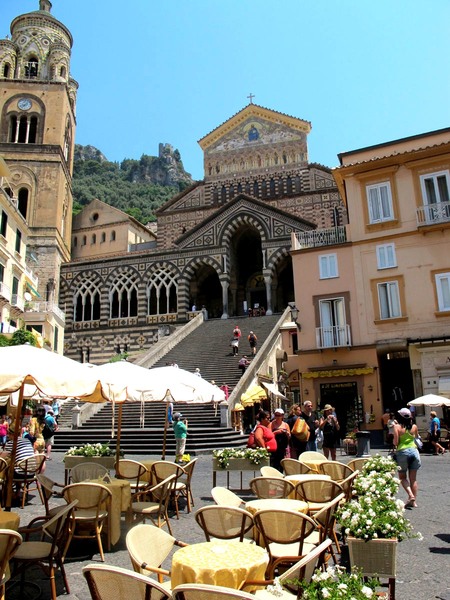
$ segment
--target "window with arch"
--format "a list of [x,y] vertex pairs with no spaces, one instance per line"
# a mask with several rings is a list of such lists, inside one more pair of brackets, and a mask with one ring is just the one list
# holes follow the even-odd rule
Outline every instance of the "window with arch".
[[71,158],[72,138],[72,130],[71,125],[69,120],[67,120],[66,129],[65,128],[64,146],[63,153],[64,151],[64,156],[67,162],[70,162]]
[[115,230],[112,230],[110,236],[110,241],[115,241],[116,239],[116,234]]
[[39,64],[38,59],[34,56],[29,57],[29,61],[24,64],[24,72],[25,78],[32,79],[37,78],[38,76]]
[[92,235],[91,239],[91,243],[92,245],[96,244],[96,240],[97,238],[95,233],[93,234]]
[[178,287],[176,275],[163,269],[159,269],[151,274],[151,281],[148,283],[146,292],[147,296],[147,315],[157,315],[177,312],[177,305]]
[[138,299],[137,276],[135,273],[121,273],[111,287],[109,292],[110,312],[110,319],[123,318],[137,316],[138,310]]
[[27,217],[28,206],[28,202],[29,194],[28,189],[24,188],[21,188],[18,193],[18,209],[24,218],[25,220]]
[[19,117],[16,115],[12,115],[10,121],[10,129],[9,142],[16,143],[36,143],[38,120],[36,116],[26,115],[22,115]]
[[74,321],[78,322],[85,321],[95,321],[100,319],[100,310],[101,306],[100,297],[100,290],[98,285],[87,279],[85,279],[80,284],[74,295]]
[[85,235],[83,235],[82,242],[82,246],[85,246],[87,243],[87,236]]
[[61,78],[65,78],[66,76],[66,70],[65,66],[61,66],[60,71],[60,76]]
[[3,68],[2,76],[5,78],[9,78],[10,77],[11,69],[11,65],[8,63],[4,63]]
[[101,234],[101,243],[104,243],[106,240],[106,234],[107,233],[103,232]]
[[76,235],[73,240],[73,243],[74,247],[77,247],[78,243],[78,239]]

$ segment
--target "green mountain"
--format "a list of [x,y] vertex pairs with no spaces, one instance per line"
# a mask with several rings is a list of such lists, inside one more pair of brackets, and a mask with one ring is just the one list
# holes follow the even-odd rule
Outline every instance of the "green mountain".
[[185,171],[179,151],[174,149],[168,144],[159,144],[159,156],[142,155],[141,160],[125,159],[120,163],[108,161],[101,151],[90,145],[86,146],[76,145],[74,155],[73,191],[74,203],[73,213],[76,214],[93,199],[97,198],[129,214],[144,224],[155,220],[155,212],[161,205],[193,183],[191,175]]

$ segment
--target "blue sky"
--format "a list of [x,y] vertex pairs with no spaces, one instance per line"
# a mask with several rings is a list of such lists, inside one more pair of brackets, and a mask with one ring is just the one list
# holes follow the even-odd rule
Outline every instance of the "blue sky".
[[[95,145],[112,161],[158,154],[158,142],[167,142],[179,149],[186,169],[196,180],[203,177],[203,156],[197,141],[244,107],[251,91],[256,104],[310,121],[309,160],[332,167],[338,164],[337,153],[450,126],[449,34],[450,0],[189,0],[53,0],[52,14],[69,28],[74,38],[71,75],[79,82],[76,143]],[[38,9],[38,0],[1,0],[0,39],[9,34],[10,22],[15,16]]]

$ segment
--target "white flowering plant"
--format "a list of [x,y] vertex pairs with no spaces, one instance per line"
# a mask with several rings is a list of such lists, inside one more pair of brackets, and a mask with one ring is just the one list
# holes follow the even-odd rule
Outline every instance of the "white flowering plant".
[[75,456],[96,457],[100,457],[113,456],[114,454],[110,447],[107,443],[103,444],[99,443],[93,444],[87,443],[83,445],[76,447],[77,446],[72,447],[66,452],[65,456]]
[[236,458],[249,460],[252,464],[259,465],[262,461],[266,461],[269,457],[269,452],[263,448],[254,448],[256,449],[248,448],[243,449],[237,448],[226,448],[213,451],[213,456],[217,461],[220,467],[224,469],[228,468],[230,464],[230,459],[234,459]]
[[[301,590],[301,596],[302,600],[342,600],[346,599],[357,600],[370,600],[377,597],[376,591],[380,584],[378,578],[364,578],[360,570],[354,568],[349,574],[344,567],[335,566],[326,568],[326,571],[317,570],[308,583],[303,580],[299,580],[293,579],[286,581],[286,584],[298,586]],[[266,589],[276,597],[282,596],[283,590],[282,585],[278,579],[275,579],[274,584]]]
[[356,478],[353,488],[353,494],[358,498],[346,503],[339,508],[336,514],[336,520],[342,527],[345,535],[361,539],[368,540],[384,538],[401,540],[414,537],[421,538],[421,533],[414,533],[410,521],[405,515],[405,503],[395,497],[399,487],[399,480],[393,476],[398,467],[391,458],[387,458],[376,455],[367,461],[361,469],[361,474]]

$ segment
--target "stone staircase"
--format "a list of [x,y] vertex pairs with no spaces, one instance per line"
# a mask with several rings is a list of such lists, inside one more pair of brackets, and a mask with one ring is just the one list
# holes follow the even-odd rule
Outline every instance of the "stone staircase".
[[[182,340],[156,363],[154,367],[162,366],[175,362],[179,367],[192,372],[198,367],[203,378],[215,381],[217,385],[227,384],[231,391],[238,384],[241,374],[238,368],[239,357],[245,354],[250,357],[250,349],[247,339],[249,331],[253,330],[258,338],[258,346],[260,348],[279,320],[280,315],[253,318],[236,318],[232,320],[208,320]],[[189,422],[189,433],[186,451],[193,455],[210,452],[216,448],[245,446],[247,438],[232,429],[220,426],[220,412],[215,410],[212,405],[198,404],[180,404],[174,406],[174,411],[182,412]],[[141,403],[124,404],[122,409],[121,448],[128,454],[158,454],[162,453],[165,410],[161,403],[144,403],[144,427],[140,428]],[[90,442],[110,442],[111,447],[115,447],[115,441],[111,439],[113,418],[111,404],[106,402],[102,409],[88,420],[79,430],[72,430],[66,419],[55,437],[54,451],[66,451],[69,447]],[[230,344],[234,324],[238,324],[242,332],[239,356],[233,356]],[[170,428],[167,433],[166,450],[168,455],[174,455],[175,443],[173,433]],[[64,404],[62,414],[65,420],[70,412],[69,404]],[[114,424],[117,428],[117,407]]]

